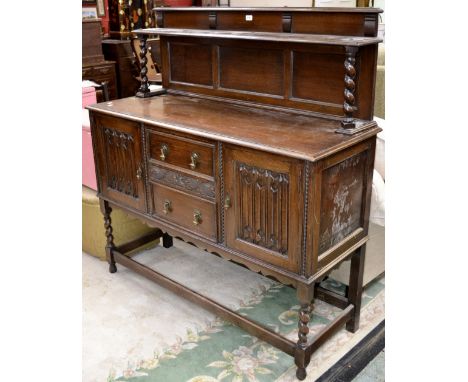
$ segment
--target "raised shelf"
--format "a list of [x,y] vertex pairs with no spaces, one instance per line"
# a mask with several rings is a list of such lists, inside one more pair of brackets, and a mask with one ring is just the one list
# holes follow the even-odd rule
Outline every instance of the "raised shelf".
[[383,10],[379,8],[363,7],[355,7],[351,8],[345,7],[318,7],[314,8],[308,7],[159,7],[153,8],[153,12],[163,11],[165,12],[190,11],[194,12],[195,11],[229,11],[234,12],[238,11],[255,12],[300,12],[321,13],[325,12],[338,13],[363,13],[367,14],[372,13],[383,13]]
[[133,32],[139,35],[150,35],[173,36],[205,38],[213,38],[258,41],[268,41],[325,45],[353,46],[357,47],[377,44],[383,40],[377,37],[363,37],[349,36],[327,35],[288,33],[262,32],[242,31],[211,30],[193,29],[165,28],[147,28],[145,29],[138,29]]

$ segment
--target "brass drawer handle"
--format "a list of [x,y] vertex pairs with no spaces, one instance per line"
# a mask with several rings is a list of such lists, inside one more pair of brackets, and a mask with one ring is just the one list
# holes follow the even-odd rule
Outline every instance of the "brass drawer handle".
[[226,210],[230,208],[231,206],[231,200],[229,195],[227,195],[225,199],[224,208]]
[[190,161],[189,165],[192,170],[195,170],[199,162],[200,156],[198,153],[194,152],[192,152],[191,155],[191,163]]
[[142,175],[142,168],[141,164],[140,164],[137,169],[136,173],[136,177],[139,181],[141,179]]
[[164,202],[164,206],[163,210],[164,214],[169,214],[167,213],[172,212],[172,204],[170,200],[165,200]]
[[163,143],[162,145],[161,143],[160,150],[161,154],[160,155],[160,159],[163,161],[165,161],[168,154],[169,154],[169,150],[168,145]]
[[202,223],[202,215],[200,211],[196,210],[194,210],[193,219],[193,223],[194,225],[198,225]]

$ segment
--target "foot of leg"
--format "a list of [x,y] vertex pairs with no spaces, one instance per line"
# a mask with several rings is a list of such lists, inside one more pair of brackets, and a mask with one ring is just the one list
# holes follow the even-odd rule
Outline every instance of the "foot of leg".
[[298,367],[296,371],[296,377],[301,381],[305,379],[307,375],[306,369],[304,368]]
[[106,230],[105,233],[107,240],[105,250],[106,254],[106,258],[109,264],[109,272],[114,274],[117,270],[116,264],[114,259],[113,250],[115,247],[113,240],[111,220],[110,214],[111,216],[112,209],[108,203],[108,202],[101,200],[101,210],[104,216],[104,225]]
[[312,304],[308,302],[301,304],[301,308],[299,312],[298,335],[298,341],[296,345],[295,356],[295,363],[297,367],[296,373],[296,377],[300,380],[304,380],[307,374],[306,369],[310,361],[310,355],[307,355],[306,351],[307,347],[307,335],[309,332],[308,324],[310,320],[310,315],[312,308]]
[[173,237],[166,233],[164,233],[163,236],[163,247],[165,248],[169,248],[173,246]]
[[363,285],[363,279],[365,256],[365,245],[364,245],[352,255],[351,261],[348,295],[348,299],[349,303],[353,304],[355,308],[353,316],[351,320],[346,323],[346,329],[352,333],[356,332],[359,328],[360,314],[361,304]]

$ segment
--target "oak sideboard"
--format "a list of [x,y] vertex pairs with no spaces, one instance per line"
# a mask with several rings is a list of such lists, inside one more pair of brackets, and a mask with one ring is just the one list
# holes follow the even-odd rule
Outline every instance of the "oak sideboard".
[[[157,28],[139,30],[142,63],[141,84],[136,96],[89,106],[99,196],[105,223],[107,240],[106,252],[111,272],[115,272],[117,263],[129,268],[212,311],[294,357],[298,379],[304,379],[311,354],[343,324],[351,332],[358,330],[365,248],[368,237],[369,213],[376,135],[381,130],[373,120],[373,110],[378,39],[377,32],[379,8],[155,8]],[[170,249],[174,236],[296,288],[300,303],[298,340],[293,341],[237,313],[127,256],[128,252],[148,241],[162,236],[163,246]],[[111,212],[113,208],[121,208],[155,228],[154,232],[133,242],[117,247],[113,243]],[[160,37],[163,81],[163,90],[153,92],[148,84],[145,56],[147,52],[146,39],[156,35]],[[316,336],[308,339],[309,323],[315,297],[342,308],[342,313]],[[343,261],[350,258],[351,262],[350,281],[346,297],[321,288],[318,283]]]

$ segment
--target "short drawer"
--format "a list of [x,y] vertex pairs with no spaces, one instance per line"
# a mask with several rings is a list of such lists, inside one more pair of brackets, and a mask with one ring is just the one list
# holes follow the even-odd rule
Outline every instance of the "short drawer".
[[216,209],[215,204],[167,187],[157,184],[152,184],[153,204],[152,208],[153,214],[168,221],[173,222],[195,233],[216,241]]
[[148,137],[150,152],[150,158],[159,162],[164,162],[197,173],[213,176],[214,172],[213,167],[214,145],[207,142],[197,141],[190,138],[177,136],[160,132],[149,131],[149,137]]

